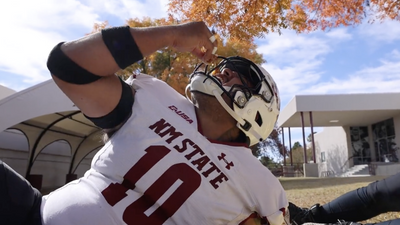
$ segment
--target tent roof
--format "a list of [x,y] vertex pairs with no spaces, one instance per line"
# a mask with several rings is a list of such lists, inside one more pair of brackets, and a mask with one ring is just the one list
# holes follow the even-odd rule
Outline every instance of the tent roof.
[[100,129],[87,119],[84,116],[79,110],[65,95],[56,85],[53,80],[49,80],[24,90],[10,95],[0,100],[0,132],[9,129],[17,129],[23,132],[28,139],[29,147],[29,151],[33,153],[29,159],[28,173],[36,157],[44,147],[58,140],[64,140],[68,142],[71,147],[71,158],[70,173],[73,173],[81,160],[92,151],[98,149],[103,146],[100,137],[102,133]]
[[4,86],[0,85],[0,100],[6,97],[15,93],[16,91]]

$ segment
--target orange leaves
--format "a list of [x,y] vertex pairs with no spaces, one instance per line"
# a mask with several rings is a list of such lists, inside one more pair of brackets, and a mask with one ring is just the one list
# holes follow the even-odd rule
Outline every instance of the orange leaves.
[[218,36],[217,37],[219,45],[217,52],[217,54],[223,56],[227,57],[232,56],[240,56],[248,59],[258,64],[260,64],[264,62],[264,60],[261,54],[257,53],[256,48],[257,50],[257,45],[252,41],[254,40],[244,41],[233,37],[228,39],[224,41]]
[[182,74],[171,74],[170,71],[166,70],[165,70],[160,78],[162,80],[169,84],[169,85],[181,94],[185,96],[185,89],[188,83],[188,77]]
[[388,19],[396,20],[400,21],[400,1],[398,0],[369,0],[370,7],[374,10],[375,10],[376,17],[375,18],[379,20]]
[[[285,20],[283,12],[290,6],[290,0],[277,0],[273,1],[269,0],[239,0],[235,1],[219,0],[220,1],[212,0],[193,1],[181,0],[170,0],[169,9],[170,13],[175,15],[182,16],[182,19],[197,20],[203,20],[210,26],[214,27],[225,37],[236,37],[246,41],[253,37],[260,36],[271,31],[279,31],[282,27],[281,25]],[[187,3],[191,1],[191,5]]]
[[[177,52],[173,49],[169,48],[164,48],[146,57],[140,61],[131,65],[124,70],[118,71],[117,74],[125,79],[131,75],[137,73],[145,73],[156,77],[166,82],[180,93],[183,94],[188,83],[188,77],[193,71],[196,64],[200,63],[200,60],[189,53],[183,53]],[[217,34],[216,35],[219,44],[217,54],[225,57],[234,56],[241,56],[249,59],[256,63],[260,64],[264,62],[262,55],[257,53],[255,44],[252,37],[248,36],[248,40],[244,40],[234,37],[223,39]],[[127,20],[127,24],[132,27],[145,27],[163,25],[168,25],[178,23],[172,16],[166,19],[157,19],[145,18],[141,19],[135,18]],[[109,27],[107,20],[106,22],[95,24],[92,32],[97,32],[104,28]],[[210,11],[215,10],[218,3],[214,1],[211,5]],[[229,19],[226,14],[220,13],[221,17],[225,20]],[[207,3],[207,1],[196,1],[198,5]],[[236,8],[231,8],[232,12],[235,12]],[[226,26],[227,30],[230,26]]]
[[280,32],[280,30],[288,28],[301,32],[305,32],[319,29],[323,30],[340,26],[358,25],[367,17],[370,21],[387,19],[400,20],[400,0],[238,0],[234,1],[222,0],[206,0],[198,1],[194,0],[190,1],[186,0],[170,0],[169,9],[170,17],[176,16],[183,20],[203,20],[210,26],[214,27],[223,37],[234,37],[243,40],[248,40],[254,37],[259,37],[269,32]]

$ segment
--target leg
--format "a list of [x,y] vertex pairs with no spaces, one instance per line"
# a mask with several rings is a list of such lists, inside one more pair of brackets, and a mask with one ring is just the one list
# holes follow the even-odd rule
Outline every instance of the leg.
[[395,220],[384,221],[384,222],[377,223],[374,225],[400,225],[400,219],[393,219]]
[[363,224],[355,222],[341,221],[340,220],[334,223],[323,223],[311,222],[303,223],[303,225],[400,225],[400,219],[392,219],[394,220],[390,220],[377,223],[371,223]]
[[41,203],[41,193],[30,185],[25,179],[13,170],[6,164],[0,160],[0,220],[2,224],[25,225],[31,224],[34,225],[41,225],[40,207]]
[[369,185],[347,193],[320,207],[317,211],[314,216],[315,221],[322,222],[336,222],[337,220],[354,221],[358,221],[365,220],[386,212],[395,211],[400,211],[400,172],[394,175],[382,180],[374,182]]
[[[400,211],[400,172],[385,179],[371,183],[367,186],[349,192],[322,206],[318,204],[315,205],[309,209],[300,208],[290,202],[289,207],[290,215],[292,223],[300,224],[308,222],[335,223],[339,220],[350,221],[360,221],[365,220],[386,212],[395,211]],[[395,220],[391,222],[391,225],[399,223],[399,220]]]

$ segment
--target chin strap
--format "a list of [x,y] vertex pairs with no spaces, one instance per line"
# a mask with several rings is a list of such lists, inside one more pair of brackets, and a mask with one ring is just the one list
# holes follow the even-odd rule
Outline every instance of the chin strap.
[[218,101],[225,110],[238,122],[237,126],[241,129],[247,130],[244,128],[249,125],[250,125],[250,126],[247,131],[248,132],[252,135],[259,140],[262,140],[262,137],[251,127],[251,124],[248,124],[249,122],[240,117],[236,112],[229,107],[225,101],[221,96],[218,91],[219,90],[214,89],[212,92]]

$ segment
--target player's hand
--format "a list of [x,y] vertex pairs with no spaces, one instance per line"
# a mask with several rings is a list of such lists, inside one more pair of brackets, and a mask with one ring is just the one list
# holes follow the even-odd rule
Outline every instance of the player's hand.
[[172,47],[181,52],[190,52],[204,62],[209,63],[215,60],[217,57],[215,53],[218,43],[213,34],[205,24],[204,22],[190,22],[175,26],[173,34]]

